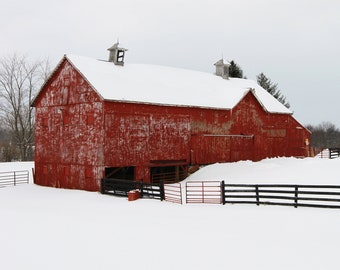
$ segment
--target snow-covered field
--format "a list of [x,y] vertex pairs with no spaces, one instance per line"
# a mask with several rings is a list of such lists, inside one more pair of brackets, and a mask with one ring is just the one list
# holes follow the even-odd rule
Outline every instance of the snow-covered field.
[[[126,199],[102,195],[95,192],[55,189],[28,184],[0,189],[0,231],[1,235],[0,250],[0,269],[30,269],[34,270],[47,269],[170,269],[259,269],[263,270],[294,269],[339,269],[338,255],[340,239],[340,210],[246,205],[180,205],[155,200],[145,199],[130,202]],[[205,167],[190,177],[191,180],[224,180],[231,183],[287,183],[340,184],[339,172],[340,159],[312,159],[279,158],[264,160],[256,163],[247,161],[225,164],[217,164]],[[0,171],[31,169],[34,163],[0,163]]]

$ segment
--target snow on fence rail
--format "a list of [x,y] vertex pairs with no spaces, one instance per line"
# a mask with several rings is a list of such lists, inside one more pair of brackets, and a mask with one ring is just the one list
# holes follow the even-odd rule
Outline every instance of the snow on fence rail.
[[4,172],[0,172],[0,187],[13,186],[15,186],[21,184],[28,184],[29,182],[29,171],[25,170],[26,171],[14,171]]

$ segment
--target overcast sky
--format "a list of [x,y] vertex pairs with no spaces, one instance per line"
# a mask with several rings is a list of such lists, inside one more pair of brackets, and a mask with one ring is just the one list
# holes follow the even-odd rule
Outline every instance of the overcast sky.
[[291,105],[295,118],[303,124],[318,124],[324,121],[331,122],[340,128],[340,18],[340,0],[221,0],[103,0],[60,0],[56,1],[40,0],[0,0],[0,57],[15,53],[26,54],[36,60],[49,58],[53,67],[66,53],[104,59],[108,58],[108,49],[119,39],[121,45],[129,50],[126,55],[126,63],[138,63],[155,64],[185,68],[213,73],[214,68],[213,64],[223,56],[226,60],[233,60],[241,66],[247,78],[256,80],[256,75],[262,72],[276,83]]

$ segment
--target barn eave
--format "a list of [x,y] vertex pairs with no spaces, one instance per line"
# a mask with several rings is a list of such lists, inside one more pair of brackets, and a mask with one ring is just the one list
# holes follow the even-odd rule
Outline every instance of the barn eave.
[[231,110],[231,108],[214,107],[208,106],[189,105],[183,104],[184,105],[179,104],[161,103],[150,102],[140,101],[134,101],[122,99],[118,100],[112,99],[105,99],[105,102],[112,102],[121,103],[136,104],[147,105],[165,107],[169,107],[188,108],[198,108],[205,109],[209,110],[209,109],[225,111],[226,110]]

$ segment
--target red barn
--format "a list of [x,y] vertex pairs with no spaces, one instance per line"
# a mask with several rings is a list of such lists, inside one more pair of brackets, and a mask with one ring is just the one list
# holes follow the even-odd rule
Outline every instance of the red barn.
[[267,157],[288,156],[308,156],[310,133],[292,117],[293,113],[252,80],[228,78],[228,64],[224,64],[222,60],[216,63],[216,74],[212,74],[175,68],[137,64],[123,64],[125,49],[119,48],[116,43],[110,50],[110,60],[105,61],[70,55],[64,56],[33,102],[36,110],[35,159],[35,183],[48,186],[96,191],[100,189],[100,179],[104,177],[120,178],[129,180],[156,181],[161,178],[184,179],[189,167],[218,162],[232,162],[242,160],[252,160],[257,161]]

